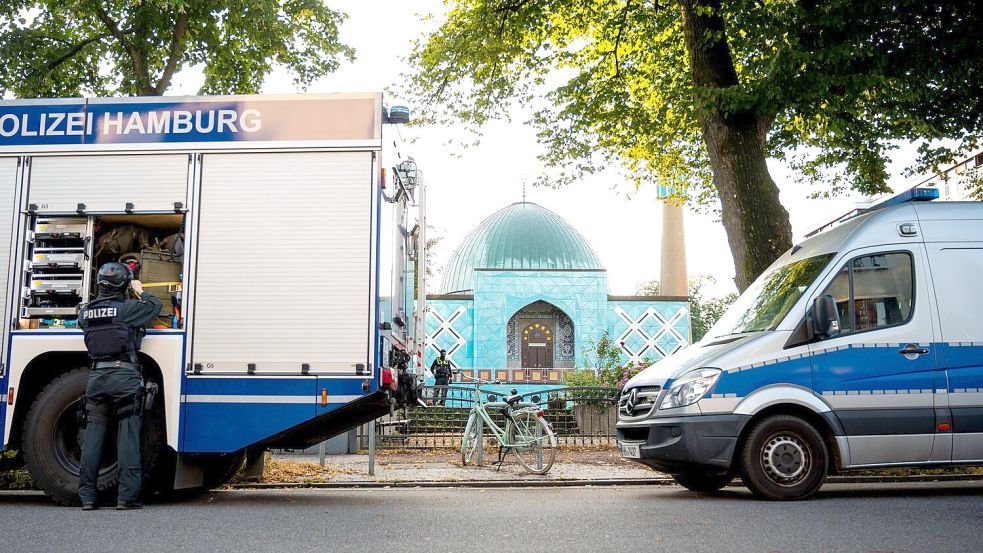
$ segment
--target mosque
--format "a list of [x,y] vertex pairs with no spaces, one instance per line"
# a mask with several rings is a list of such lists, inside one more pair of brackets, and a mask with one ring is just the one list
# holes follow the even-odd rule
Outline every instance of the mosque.
[[656,361],[687,345],[691,338],[682,236],[681,209],[668,207],[663,209],[663,293],[674,293],[666,288],[668,283],[678,295],[668,296],[614,296],[609,294],[607,272],[592,247],[576,229],[557,214],[537,204],[523,201],[509,205],[488,216],[464,238],[451,255],[436,293],[428,294],[426,368],[444,348],[453,366],[469,376],[515,383],[561,384],[564,371],[590,366],[589,348],[606,334],[621,347],[623,361]]

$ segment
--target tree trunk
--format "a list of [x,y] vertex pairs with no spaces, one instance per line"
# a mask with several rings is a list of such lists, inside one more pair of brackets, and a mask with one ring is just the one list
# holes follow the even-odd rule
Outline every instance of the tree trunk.
[[742,293],[775,259],[792,246],[792,236],[789,215],[780,202],[778,189],[767,168],[763,133],[751,125],[739,125],[718,120],[706,120],[703,125],[703,138],[708,150],[714,181],[722,207],[722,218],[735,264],[735,283]]
[[772,118],[752,107],[724,110],[718,93],[728,89],[738,90],[740,86],[737,72],[730,52],[719,0],[678,0],[682,11],[684,32],[704,142],[707,148],[716,188],[721,202],[723,222],[734,259],[737,288],[742,291],[782,253],[791,247],[791,227],[788,214],[780,202],[778,189],[767,168],[765,142]]

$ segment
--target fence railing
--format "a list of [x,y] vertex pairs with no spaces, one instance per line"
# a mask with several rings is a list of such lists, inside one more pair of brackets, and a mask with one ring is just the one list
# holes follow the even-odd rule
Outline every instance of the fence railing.
[[[430,407],[409,407],[375,421],[376,447],[382,449],[459,447],[466,422],[476,399],[474,386],[452,384],[445,387],[429,386],[421,387],[421,397]],[[616,442],[617,403],[619,390],[615,388],[589,387],[546,387],[536,390],[521,390],[522,401],[538,404],[557,435],[561,446],[585,446],[610,445]],[[487,385],[480,388],[482,399],[488,402],[498,400],[511,393],[512,385]],[[357,430],[357,444],[360,449],[368,448],[368,424]]]

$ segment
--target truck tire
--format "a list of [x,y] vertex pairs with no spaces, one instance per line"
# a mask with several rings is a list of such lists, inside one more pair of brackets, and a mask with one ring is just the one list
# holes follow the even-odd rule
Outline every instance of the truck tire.
[[718,491],[730,483],[734,479],[733,474],[729,473],[715,473],[698,470],[690,470],[684,472],[671,474],[674,481],[681,486],[693,492],[709,493]]
[[819,490],[828,472],[828,451],[820,434],[813,426],[798,417],[787,415],[776,415],[764,419],[754,426],[744,442],[741,455],[742,481],[756,496],[771,500],[796,500],[808,498]]
[[[80,396],[84,393],[89,373],[89,369],[75,369],[59,376],[42,390],[29,409],[23,431],[23,451],[26,464],[37,485],[56,502],[68,506],[79,505],[78,484],[81,451],[82,429],[77,418],[77,412]],[[97,485],[101,496],[114,496],[117,483],[116,466],[116,426],[110,423],[107,433]],[[152,414],[144,419],[141,448],[145,474],[154,470],[163,438],[163,424]]]
[[244,449],[233,453],[218,455],[208,460],[204,465],[203,484],[203,489],[208,490],[218,488],[224,485],[234,477],[242,466],[245,459],[246,453]]

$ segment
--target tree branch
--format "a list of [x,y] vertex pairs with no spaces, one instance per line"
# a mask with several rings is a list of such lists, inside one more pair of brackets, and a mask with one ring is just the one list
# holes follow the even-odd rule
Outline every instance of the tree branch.
[[75,56],[87,46],[102,39],[110,37],[111,33],[104,33],[89,38],[72,46],[67,52],[55,59],[48,62],[44,67],[43,72],[48,73]]
[[184,52],[184,40],[186,35],[188,15],[186,9],[179,12],[175,25],[166,65],[155,89],[155,95],[162,95],[169,86],[174,73],[177,67],[179,58],[183,56]]
[[620,65],[619,50],[624,30],[627,24],[627,17],[632,5],[632,1],[628,0],[623,9],[621,15],[621,23],[619,26],[614,47],[615,73],[613,77],[615,79],[620,77]]
[[533,0],[519,0],[516,2],[512,3],[495,8],[494,11],[501,14],[498,32],[499,38],[503,35],[507,19],[509,15],[514,14],[520,10],[523,7]]
[[121,30],[118,23],[109,15],[101,4],[95,7],[96,15],[99,19],[109,30],[114,38],[118,39],[129,55],[133,64],[133,68],[137,78],[137,93],[140,95],[145,95],[154,91],[150,87],[150,80],[144,57],[140,50],[127,37],[125,32]]

